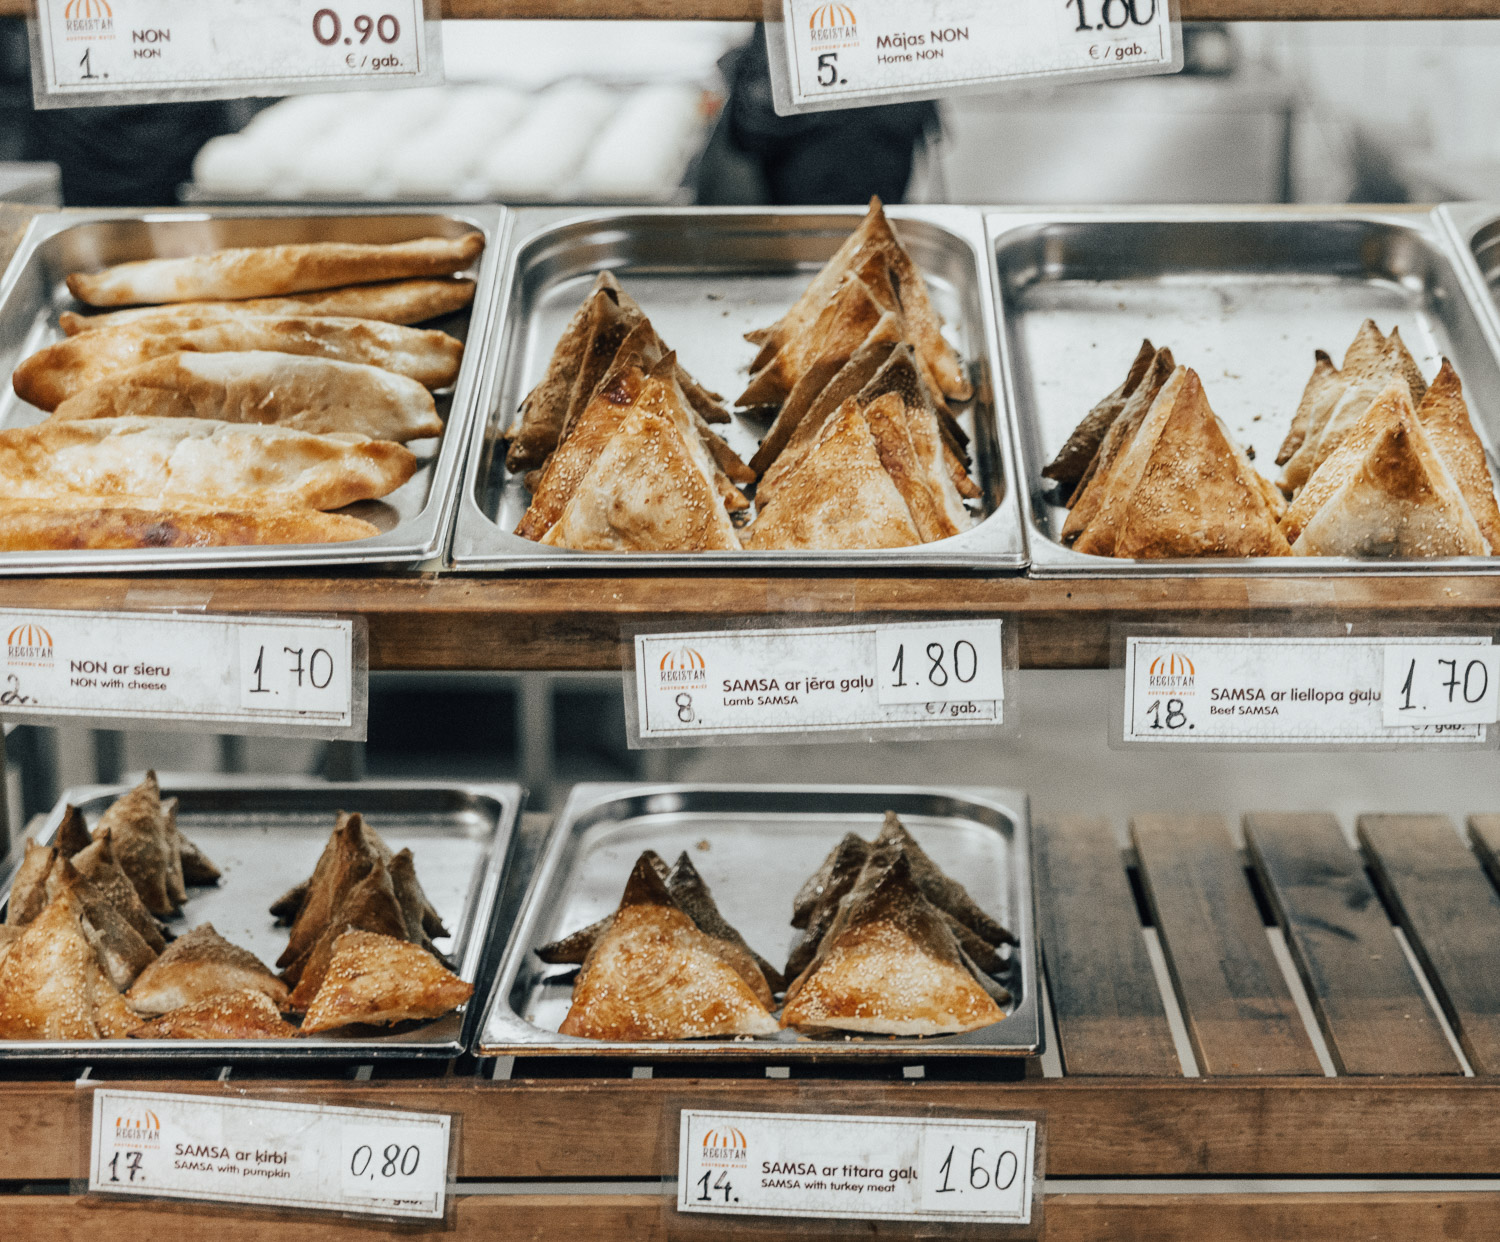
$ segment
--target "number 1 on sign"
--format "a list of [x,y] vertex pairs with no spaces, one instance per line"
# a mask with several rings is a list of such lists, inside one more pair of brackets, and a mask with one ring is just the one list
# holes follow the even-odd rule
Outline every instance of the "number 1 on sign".
[[1385,725],[1454,725],[1495,722],[1500,713],[1500,647],[1483,644],[1446,643],[1392,644],[1386,648],[1381,716]]
[[1003,657],[1000,620],[976,622],[940,622],[880,627],[876,634],[879,669],[878,693],[881,704],[1002,701],[1003,697]]

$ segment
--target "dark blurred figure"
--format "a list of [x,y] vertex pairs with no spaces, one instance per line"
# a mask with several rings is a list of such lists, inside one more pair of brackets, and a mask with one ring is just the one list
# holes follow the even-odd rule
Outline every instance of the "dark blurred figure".
[[243,122],[232,105],[223,101],[37,110],[30,108],[30,76],[24,20],[0,20],[0,106],[3,110],[4,158],[47,161],[60,165],[64,203],[69,206],[164,206],[178,203],[178,187],[191,179],[191,165],[199,149],[212,137],[237,130]]
[[911,178],[915,151],[939,127],[937,104],[927,101],[780,117],[774,110],[764,26],[758,24],[750,42],[720,62],[731,88],[725,108],[701,162],[698,177],[698,202],[708,204],[749,203],[824,205],[863,203],[874,193],[891,203],[903,200]]

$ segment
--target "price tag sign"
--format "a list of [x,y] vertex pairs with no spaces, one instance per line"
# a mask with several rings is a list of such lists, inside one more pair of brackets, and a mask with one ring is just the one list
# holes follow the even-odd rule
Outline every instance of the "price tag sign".
[[1440,725],[1487,724],[1500,720],[1500,647],[1461,644],[1432,643],[1407,645],[1388,645],[1385,649],[1384,684],[1382,703],[1383,720],[1387,726],[1396,727],[1417,723]]
[[445,1209],[451,1119],[445,1115],[97,1088],[93,1100],[89,1177],[89,1191],[150,1198],[178,1198],[246,1205],[314,1209],[423,1220],[442,1219]]
[[918,1118],[790,1113],[716,1112],[683,1109],[681,1116],[677,1210],[721,1216],[737,1215],[942,1222],[957,1221],[1016,1226],[1031,1225],[1038,1179],[1038,1124],[1035,1120]]
[[782,41],[775,44],[773,83],[778,111],[792,112],[856,106],[984,88],[1027,79],[1074,77],[1100,78],[1174,72],[1181,67],[1180,34],[1166,0],[865,0],[831,3],[820,0],[780,0]]
[[1004,676],[1000,619],[869,626],[728,630],[635,636],[635,728],[639,740],[693,738],[748,739],[777,734],[838,734],[850,731],[1003,724]]
[[[1496,665],[1488,637],[1415,639],[1290,637],[1271,638],[1131,637],[1126,644],[1123,738],[1124,743],[1197,744],[1306,742],[1332,744],[1473,744],[1487,741],[1487,723],[1495,721]],[[1466,714],[1470,704],[1463,701],[1465,673],[1469,693],[1489,695],[1489,714]],[[1403,710],[1402,688],[1410,675],[1411,708]],[[1453,660],[1458,674],[1451,688],[1444,658]],[[1470,658],[1480,667],[1469,671]]]
[[355,622],[341,619],[41,610],[0,610],[0,632],[7,638],[0,670],[0,718],[22,720],[85,718],[99,725],[112,721],[149,722],[156,728],[217,725],[249,731],[340,737],[364,737],[367,669],[355,660]]
[[429,29],[422,0],[39,0],[32,30],[34,95],[38,108],[194,98],[217,98],[359,88],[410,86],[442,82],[441,51],[436,22]]

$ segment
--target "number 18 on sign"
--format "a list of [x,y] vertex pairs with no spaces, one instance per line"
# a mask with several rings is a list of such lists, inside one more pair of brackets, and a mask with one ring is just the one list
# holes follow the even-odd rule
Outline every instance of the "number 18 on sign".
[[683,1110],[680,1134],[678,1211],[716,1215],[756,1215],[809,1218],[970,1222],[1014,1226],[1030,1225],[1038,1159],[1036,1120],[929,1118],[788,1113],[759,1113]]

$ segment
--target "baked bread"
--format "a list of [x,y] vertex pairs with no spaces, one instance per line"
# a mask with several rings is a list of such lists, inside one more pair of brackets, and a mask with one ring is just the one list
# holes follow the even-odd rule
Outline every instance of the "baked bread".
[[473,985],[458,978],[421,947],[392,937],[356,930],[343,933],[335,943],[333,956],[320,989],[309,1005],[300,1030],[305,1035],[353,1024],[390,1024],[402,1021],[436,1019],[466,1003],[474,993]]
[[344,542],[369,538],[381,533],[375,525],[353,516],[296,508],[227,509],[184,502],[165,503],[151,498],[117,497],[106,503],[72,496],[59,500],[0,502],[0,551],[73,550],[245,546]]
[[162,954],[142,972],[126,995],[132,1010],[147,1016],[163,1014],[227,991],[249,989],[263,993],[282,1010],[288,1006],[288,989],[255,955],[225,940],[206,922],[172,942]]
[[262,992],[254,989],[236,989],[215,994],[197,1002],[183,1006],[145,1023],[129,1033],[132,1039],[201,1039],[232,1040],[296,1037],[298,1029],[283,1019],[275,1003]]

